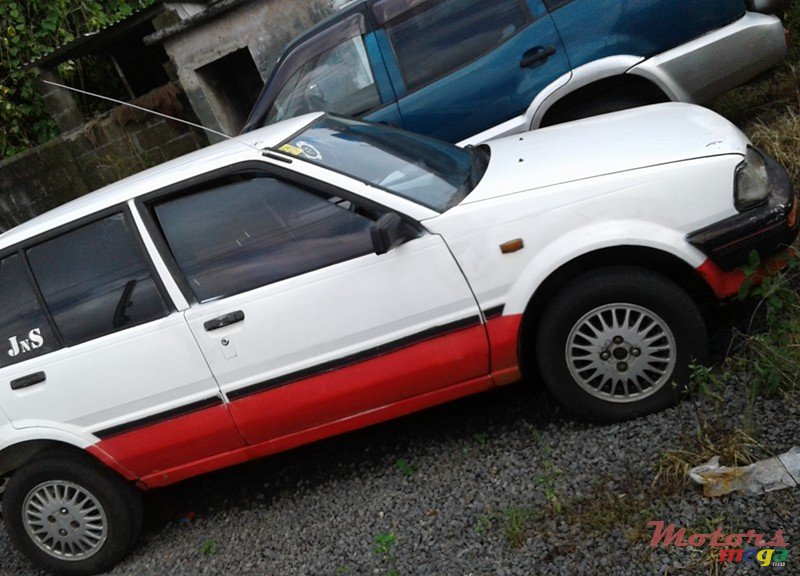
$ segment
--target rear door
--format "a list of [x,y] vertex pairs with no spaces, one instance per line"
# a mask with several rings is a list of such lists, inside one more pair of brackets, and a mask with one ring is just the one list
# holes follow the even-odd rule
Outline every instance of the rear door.
[[476,302],[460,270],[441,238],[418,231],[412,240],[380,257],[374,253],[369,230],[381,209],[331,194],[329,189],[257,172],[218,181],[188,194],[160,198],[148,205],[148,213],[164,233],[165,248],[183,279],[192,305],[185,318],[229,401],[231,413],[248,442],[255,444],[282,438],[399,404],[398,413],[412,410],[404,401],[488,386],[488,345]]
[[501,0],[486,2],[471,0],[430,0],[422,3],[412,0],[383,0],[374,5],[375,17],[384,24],[387,41],[385,55],[390,75],[394,82],[404,128],[454,142],[459,141],[524,114],[537,94],[545,87],[569,71],[570,65],[553,22],[541,1]]
[[2,301],[0,337],[4,351],[0,355],[0,402],[15,428],[55,429],[86,437],[92,434],[99,438],[99,447],[134,474],[143,476],[245,446],[223,402],[220,391],[181,313],[176,311],[145,253],[126,208],[117,208],[37,239],[0,258],[0,297]]

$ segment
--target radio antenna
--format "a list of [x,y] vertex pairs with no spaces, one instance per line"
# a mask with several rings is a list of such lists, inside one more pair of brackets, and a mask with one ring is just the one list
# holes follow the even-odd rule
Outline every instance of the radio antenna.
[[[97,98],[158,116],[194,127],[216,135],[228,140],[235,140],[233,137],[223,133],[192,122],[155,111],[130,103],[80,89],[68,86],[47,80],[41,80],[46,84],[61,88],[70,91]],[[243,142],[236,140],[237,142],[244,145],[257,150],[257,148]]]

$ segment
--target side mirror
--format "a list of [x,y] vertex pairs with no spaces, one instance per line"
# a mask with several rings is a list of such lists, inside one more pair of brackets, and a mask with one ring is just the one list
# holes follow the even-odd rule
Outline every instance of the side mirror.
[[310,83],[305,90],[304,97],[307,105],[311,111],[324,111],[326,107],[326,101],[324,93],[321,87],[316,83]]
[[407,239],[406,229],[401,217],[398,214],[389,212],[383,215],[370,227],[370,232],[374,250],[377,255],[384,254],[404,243]]

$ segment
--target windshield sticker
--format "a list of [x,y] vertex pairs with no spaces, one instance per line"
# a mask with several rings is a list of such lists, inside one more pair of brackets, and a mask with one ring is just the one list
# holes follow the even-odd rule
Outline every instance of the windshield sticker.
[[44,340],[41,334],[41,329],[37,327],[28,332],[28,339],[18,340],[15,335],[8,339],[10,343],[11,347],[7,352],[9,356],[14,357],[37,349],[43,346]]
[[287,143],[283,145],[279,148],[279,151],[295,156],[299,156],[303,155],[303,150],[293,145]]
[[323,156],[316,147],[304,141],[298,141],[297,146],[301,149],[304,156],[311,160],[322,160]]

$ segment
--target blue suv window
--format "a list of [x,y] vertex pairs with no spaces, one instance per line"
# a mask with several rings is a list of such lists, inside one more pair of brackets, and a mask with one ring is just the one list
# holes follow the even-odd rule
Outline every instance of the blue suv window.
[[380,99],[370,66],[363,39],[359,36],[349,39],[309,60],[291,76],[277,96],[268,117],[267,124],[315,111],[325,111],[345,115],[358,116],[380,105]]
[[468,63],[501,44],[528,24],[528,12],[520,0],[495,0],[491,2],[476,2],[472,0],[433,0],[411,10],[388,24],[387,29],[407,88],[411,90],[434,80]]

